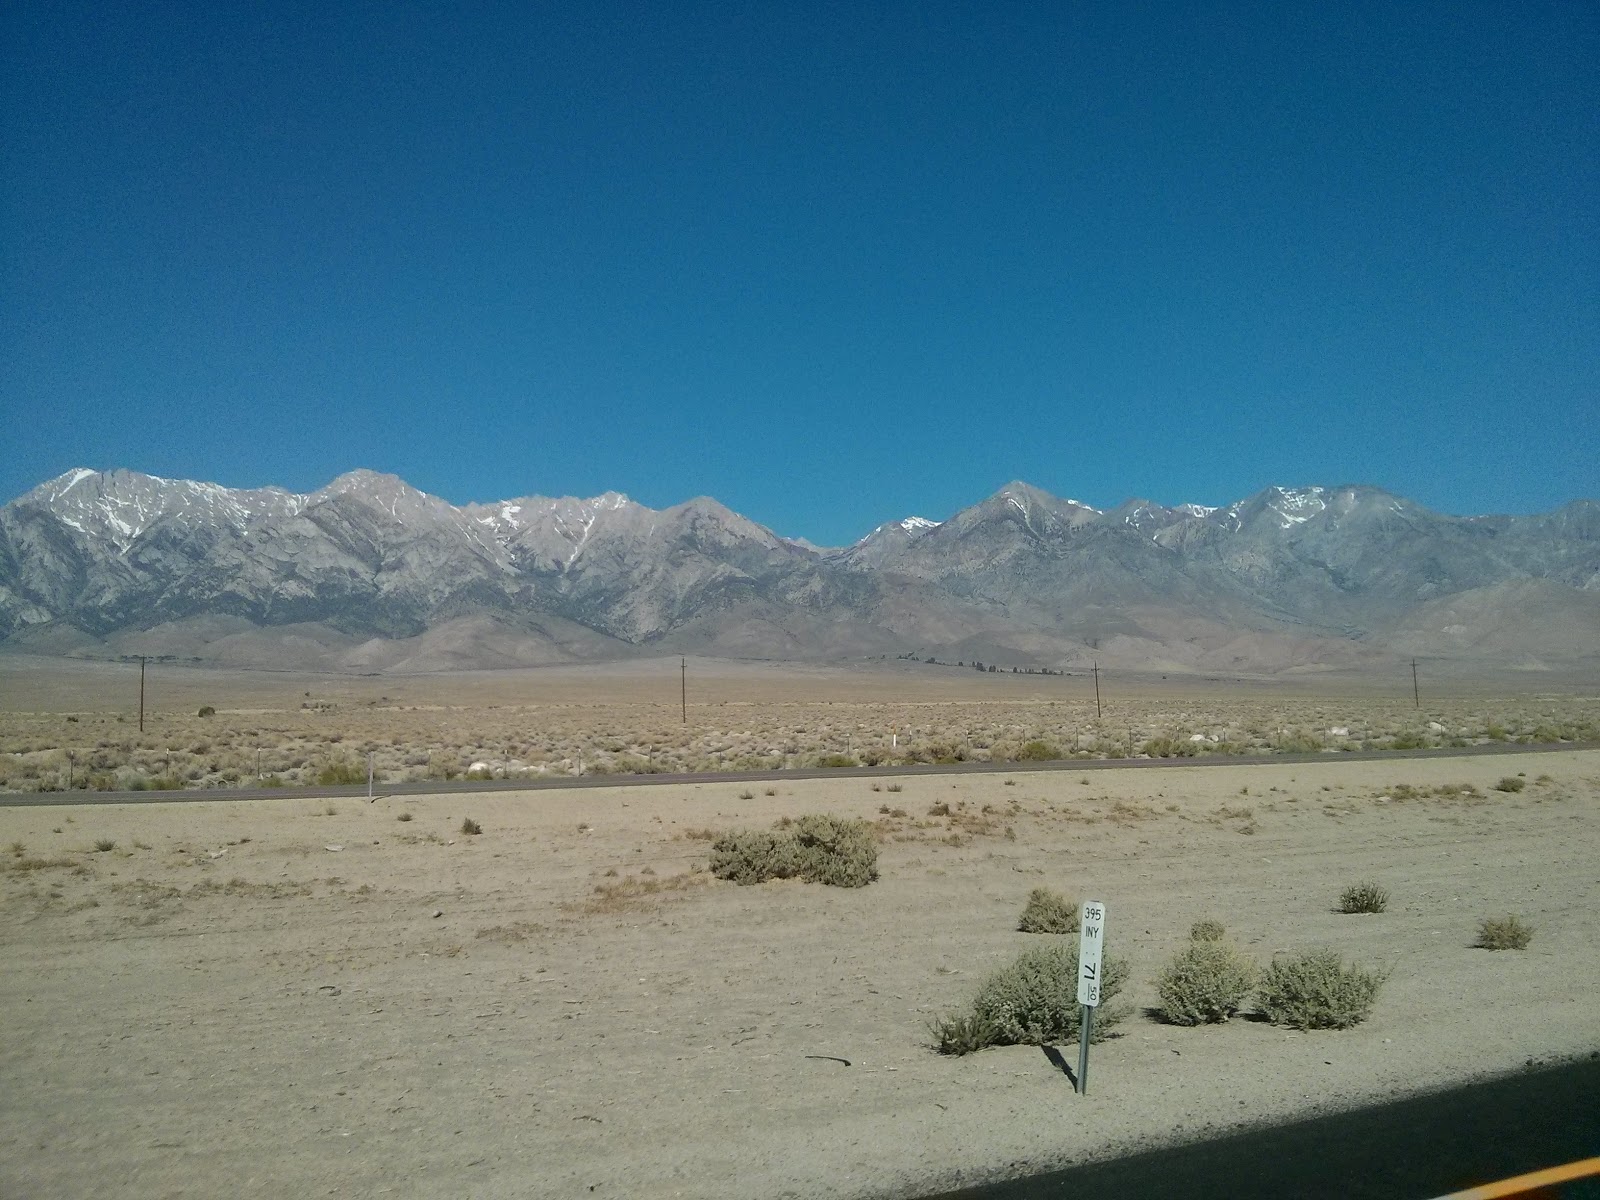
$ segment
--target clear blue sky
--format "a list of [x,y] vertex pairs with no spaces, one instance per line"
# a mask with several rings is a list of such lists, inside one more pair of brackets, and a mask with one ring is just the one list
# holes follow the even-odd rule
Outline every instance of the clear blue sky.
[[622,490],[655,507],[707,493],[784,534],[837,544],[911,512],[942,518],[1016,477],[1104,508],[1133,496],[1225,503],[1271,484],[1373,482],[1450,512],[1534,511],[1600,492],[1600,13],[1594,3],[830,4],[104,4],[11,0],[0,17],[0,500],[77,464],[308,491],[356,465],[390,471],[451,501]]

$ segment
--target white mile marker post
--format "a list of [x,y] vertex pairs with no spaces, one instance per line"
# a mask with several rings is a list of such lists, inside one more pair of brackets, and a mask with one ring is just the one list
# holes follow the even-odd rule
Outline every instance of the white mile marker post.
[[1088,901],[1083,904],[1081,915],[1077,999],[1081,1007],[1080,1047],[1077,1086],[1079,1095],[1086,1095],[1089,1046],[1091,1040],[1094,1008],[1100,1003],[1102,978],[1102,953],[1106,911],[1103,902]]

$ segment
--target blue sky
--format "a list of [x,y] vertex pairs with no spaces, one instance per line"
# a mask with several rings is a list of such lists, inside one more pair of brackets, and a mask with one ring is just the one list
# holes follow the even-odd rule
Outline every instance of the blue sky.
[[1016,478],[1106,508],[1134,495],[1165,502],[1226,503],[1271,484],[1373,482],[1449,512],[1536,511],[1600,491],[1600,15],[1594,4],[527,4],[13,4],[0,16],[0,423],[0,499],[78,464],[309,491],[356,465],[390,471],[453,502],[618,489],[657,507],[707,493],[784,534],[837,544],[910,512],[942,518]]

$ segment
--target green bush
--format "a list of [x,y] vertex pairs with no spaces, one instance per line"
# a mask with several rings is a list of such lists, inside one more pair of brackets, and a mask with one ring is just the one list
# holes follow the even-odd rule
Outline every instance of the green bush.
[[1230,942],[1219,939],[1193,940],[1177,954],[1158,979],[1159,1012],[1162,1019],[1172,1024],[1188,1026],[1223,1022],[1239,1011],[1255,984],[1260,972],[1257,964]]
[[1041,739],[1034,739],[1022,746],[1017,755],[1017,760],[1028,761],[1051,761],[1061,758],[1058,748],[1051,743]]
[[317,782],[323,785],[336,785],[365,783],[367,777],[364,769],[356,764],[346,761],[327,763],[318,773]]
[[1335,950],[1317,950],[1274,959],[1263,975],[1257,991],[1257,1009],[1273,1023],[1297,1029],[1347,1029],[1367,1018],[1386,975],[1364,969],[1355,964],[1345,965]]
[[1506,793],[1517,793],[1523,791],[1526,785],[1526,780],[1518,776],[1508,776],[1502,778],[1493,786],[1495,790]]
[[716,877],[750,885],[770,879],[800,878],[806,881],[845,887],[861,887],[877,879],[877,846],[869,823],[811,813],[775,831],[745,830],[722,835],[712,845],[711,870]]
[[1346,888],[1341,895],[1339,911],[1348,914],[1372,914],[1381,913],[1386,910],[1389,899],[1389,895],[1386,889],[1371,881],[1364,881]]
[[872,827],[865,821],[830,817],[821,813],[802,816],[794,825],[793,834],[797,844],[800,877],[806,881],[841,887],[861,887],[877,879],[877,845]]
[[1048,888],[1038,887],[1031,890],[1017,927],[1021,932],[1048,934],[1070,934],[1077,931],[1079,923],[1079,904]]
[[1320,736],[1297,731],[1292,734],[1286,734],[1280,737],[1276,748],[1282,753],[1297,754],[1317,753],[1325,749],[1325,743]]
[[723,835],[713,842],[710,865],[713,875],[743,885],[760,883],[770,879],[786,879],[797,875],[798,855],[794,836],[786,831],[739,830]]
[[1486,918],[1480,924],[1476,946],[1492,950],[1523,950],[1529,944],[1534,931],[1532,927],[1524,923],[1515,915],[1508,915],[1503,918]]
[[[1061,940],[1026,951],[1014,963],[996,970],[981,985],[970,1012],[941,1019],[932,1026],[940,1053],[964,1054],[993,1045],[1050,1045],[1078,1040],[1082,1012],[1077,1000],[1078,948],[1076,940]],[[1096,1009],[1092,1040],[1099,1041],[1129,1012],[1128,1007],[1111,1004],[1126,982],[1128,971],[1125,961],[1107,956],[1103,961],[1102,1003]]]
[[938,1052],[945,1055],[962,1056],[999,1043],[994,1026],[984,1018],[975,1014],[967,1014],[948,1017],[933,1023],[932,1030]]
[[833,769],[838,768],[852,768],[858,765],[858,760],[852,755],[834,753],[819,756],[814,764],[819,768]]
[[1197,922],[1191,927],[1190,936],[1191,941],[1202,942],[1212,942],[1221,940],[1226,934],[1225,926],[1218,920],[1207,918]]

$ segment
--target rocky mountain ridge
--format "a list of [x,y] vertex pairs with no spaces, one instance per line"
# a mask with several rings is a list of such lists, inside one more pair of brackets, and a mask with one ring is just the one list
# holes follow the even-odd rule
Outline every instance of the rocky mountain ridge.
[[[1533,666],[1595,654],[1600,643],[1600,504],[1584,499],[1536,516],[1449,517],[1371,486],[1271,488],[1222,508],[1131,500],[1105,512],[1016,481],[940,523],[918,517],[884,523],[852,546],[830,550],[782,537],[704,496],[656,511],[613,491],[588,499],[533,496],[458,507],[378,472],[355,470],[306,495],[77,468],[0,507],[0,646],[59,653],[165,653],[230,663],[389,670],[520,664],[682,651],[783,658],[836,658],[911,653],[1062,668],[1093,659],[1164,669],[1268,671],[1414,652]],[[1539,628],[1518,624],[1519,612],[1537,612]]]

